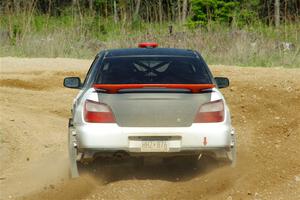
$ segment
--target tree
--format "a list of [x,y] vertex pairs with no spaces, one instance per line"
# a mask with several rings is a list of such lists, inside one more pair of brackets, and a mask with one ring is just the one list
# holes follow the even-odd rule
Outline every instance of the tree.
[[183,0],[182,13],[182,22],[185,22],[186,21],[187,13],[187,8],[188,10],[187,5],[188,4],[187,0]]
[[88,0],[89,8],[90,12],[93,12],[93,0]]
[[280,24],[280,4],[279,0],[275,0],[274,7],[275,7],[274,11],[275,9],[274,13],[275,17],[275,25],[277,28]]
[[114,10],[113,8],[114,12],[114,22],[117,23],[118,22],[118,18],[117,5],[116,0],[114,0],[113,2],[113,6]]
[[162,6],[162,0],[159,0],[159,4],[158,2],[159,6],[159,20],[160,24],[162,24],[163,16],[162,17],[163,13],[162,15],[163,11]]
[[206,24],[210,21],[218,21],[226,23],[230,23],[231,22],[240,3],[234,0],[192,0],[192,10],[194,14],[192,18],[192,20],[201,24]]
[[136,0],[136,6],[134,16],[135,20],[138,16],[140,7],[141,0]]
[[237,25],[241,26],[259,21],[271,25],[279,25],[281,21],[286,23],[290,21],[299,22],[300,6],[300,0],[211,0],[122,0],[0,0],[0,9],[4,14],[11,13],[28,13],[30,5],[35,1],[35,5],[33,12],[34,15],[46,15],[49,19],[53,16],[57,16],[69,14],[72,9],[72,16],[80,19],[83,24],[85,23],[83,18],[87,15],[91,15],[98,19],[103,16],[106,20],[113,19],[115,23],[132,23],[138,17],[140,21],[147,22],[158,22],[161,24],[165,21],[181,22],[185,23],[188,18],[192,23],[205,25],[210,21],[215,21],[230,24],[234,21]]

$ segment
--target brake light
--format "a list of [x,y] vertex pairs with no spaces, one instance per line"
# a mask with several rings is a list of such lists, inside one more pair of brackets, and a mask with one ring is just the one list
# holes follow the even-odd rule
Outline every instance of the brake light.
[[200,107],[195,119],[195,123],[207,123],[218,122],[222,122],[224,119],[224,104],[223,100],[219,99],[221,100],[212,101],[204,104]]
[[142,42],[144,43],[139,43],[138,46],[140,48],[154,48],[158,47],[158,44],[153,42]]
[[105,104],[89,100],[86,100],[84,108],[84,118],[86,122],[95,123],[115,123],[115,119],[111,109],[110,108],[110,107]]

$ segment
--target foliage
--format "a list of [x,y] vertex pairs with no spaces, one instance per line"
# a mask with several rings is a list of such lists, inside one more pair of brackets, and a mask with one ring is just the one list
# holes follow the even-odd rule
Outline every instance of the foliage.
[[[141,41],[157,41],[161,46],[194,49],[199,50],[209,63],[220,64],[248,65],[261,66],[277,66],[300,67],[300,58],[299,54],[300,42],[299,16],[300,4],[298,0],[281,1],[280,9],[282,25],[276,28],[273,25],[273,15],[274,11],[273,0],[159,0],[155,1],[151,0],[2,0],[0,4],[0,56],[60,57],[74,57],[89,58],[95,55],[101,49],[109,48],[132,47]],[[289,49],[282,48],[282,43],[291,43],[293,47]],[[171,33],[169,27],[173,27]],[[140,1],[140,6],[136,3]]]
[[[38,16],[45,14],[58,17],[65,15],[94,15],[105,18],[114,18],[121,23],[127,22],[131,23],[135,23],[136,11],[140,22],[150,22],[175,21],[185,23],[186,16],[190,16],[190,21],[198,24],[205,25],[210,21],[217,21],[228,24],[235,23],[241,26],[252,23],[258,20],[270,25],[274,23],[274,0],[155,0],[157,1],[149,0],[2,0],[0,3],[0,11],[5,14],[12,13],[30,12],[32,8]],[[290,0],[286,1],[280,1],[280,13],[282,21],[288,21],[299,22],[300,4],[300,0]]]
[[230,0],[193,0],[191,1],[192,5],[192,9],[193,13],[192,21],[197,21],[203,24],[207,24],[209,20],[210,21],[218,21],[222,22],[229,23],[232,21],[236,11],[236,7],[237,9],[239,5],[239,2]]

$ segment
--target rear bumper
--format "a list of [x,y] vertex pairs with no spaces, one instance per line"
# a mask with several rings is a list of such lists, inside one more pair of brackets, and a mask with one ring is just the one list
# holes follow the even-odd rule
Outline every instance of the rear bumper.
[[129,153],[140,153],[139,149],[131,141],[138,137],[166,137],[177,141],[171,143],[176,145],[176,147],[170,149],[170,153],[176,152],[180,153],[190,152],[188,153],[210,151],[214,152],[225,148],[228,149],[233,145],[231,135],[233,132],[230,126],[224,123],[210,123],[208,124],[194,124],[189,127],[120,127],[116,124],[87,124],[80,126],[78,126],[73,129],[76,140],[76,145],[79,151],[108,152],[125,151]]

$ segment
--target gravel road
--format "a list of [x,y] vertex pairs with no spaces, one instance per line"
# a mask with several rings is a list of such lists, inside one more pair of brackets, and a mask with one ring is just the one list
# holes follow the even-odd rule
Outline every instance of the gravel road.
[[300,199],[300,69],[296,69],[222,66],[211,66],[215,76],[228,76],[231,81],[231,87],[222,90],[226,98],[233,116],[233,123],[236,129],[238,145],[238,162],[235,168],[221,165],[208,158],[201,160],[197,169],[184,164],[164,165],[157,161],[147,162],[143,168],[135,169],[130,161],[120,163],[112,162],[96,163],[85,171],[80,178],[73,180],[68,179],[67,140],[67,122],[70,112],[72,100],[78,91],[62,88],[62,81],[65,76],[84,76],[92,60],[34,58],[36,59],[4,57],[0,59],[0,160],[0,199],[24,199],[28,200],[47,199],[65,200],[70,199],[97,199],[101,200],[116,199],[128,200],[137,199],[224,199],[228,200],[243,199],[274,199],[293,200]]

